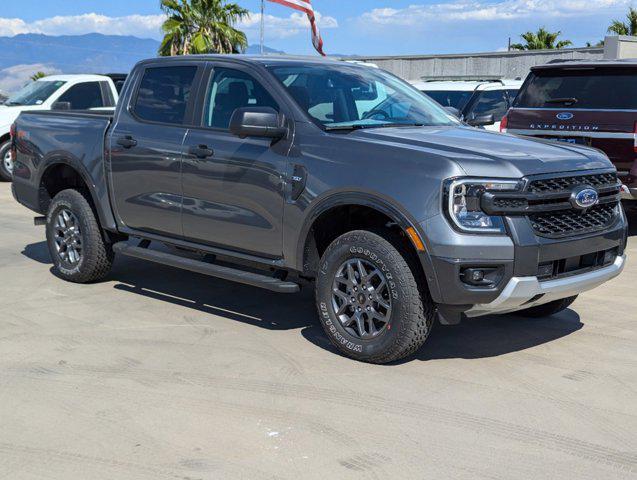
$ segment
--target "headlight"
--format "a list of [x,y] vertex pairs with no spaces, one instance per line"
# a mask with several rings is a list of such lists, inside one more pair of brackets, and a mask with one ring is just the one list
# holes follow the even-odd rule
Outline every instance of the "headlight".
[[521,183],[516,180],[507,180],[463,179],[449,179],[445,185],[445,202],[449,217],[455,226],[461,231],[475,233],[494,233],[501,234],[506,233],[503,217],[498,216],[491,216],[483,212],[480,204],[482,194],[486,192],[515,191],[519,189]]

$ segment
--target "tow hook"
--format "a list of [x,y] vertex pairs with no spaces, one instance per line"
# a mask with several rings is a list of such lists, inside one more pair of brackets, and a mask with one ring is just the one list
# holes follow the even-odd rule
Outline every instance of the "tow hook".
[[37,226],[42,226],[46,225],[46,220],[47,220],[45,216],[37,216],[35,217],[34,218],[34,225]]

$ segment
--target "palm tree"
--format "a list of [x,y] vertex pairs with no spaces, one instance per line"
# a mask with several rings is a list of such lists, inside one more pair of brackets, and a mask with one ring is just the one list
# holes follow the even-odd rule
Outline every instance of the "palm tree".
[[613,33],[617,35],[637,36],[637,10],[631,7],[626,17],[628,21],[627,23],[623,22],[619,20],[614,20],[611,25],[608,29],[608,33]]
[[554,49],[560,49],[572,45],[572,41],[566,40],[556,41],[561,34],[561,31],[555,32],[549,32],[544,27],[540,27],[537,32],[526,32],[520,36],[525,40],[526,44],[514,44],[510,47],[515,50],[531,50]]
[[47,74],[41,71],[38,71],[29,77],[32,81],[36,81],[47,76]]
[[248,15],[249,11],[234,3],[226,3],[226,0],[161,0],[161,8],[168,17],[162,26],[165,35],[159,49],[159,55],[163,56],[192,54],[215,53],[242,53],[248,45],[246,35],[239,30],[235,29],[234,25]]

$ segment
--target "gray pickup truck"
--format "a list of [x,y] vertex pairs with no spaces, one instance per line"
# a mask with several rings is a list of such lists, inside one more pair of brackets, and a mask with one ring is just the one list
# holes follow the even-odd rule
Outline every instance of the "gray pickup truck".
[[619,275],[625,263],[626,221],[620,202],[620,186],[613,166],[602,152],[586,147],[520,138],[467,127],[408,84],[381,70],[345,63],[284,57],[210,56],[151,59],[138,64],[127,80],[114,116],[84,112],[23,112],[12,128],[12,152],[15,162],[13,193],[18,202],[46,217],[36,217],[36,223],[45,224],[49,249],[58,275],[72,282],[92,282],[107,276],[115,254],[131,256],[287,294],[314,280],[318,315],[328,337],[343,354],[362,361],[388,363],[410,355],[423,345],[437,319],[445,324],[457,323],[462,318],[519,311],[530,316],[551,315],[568,307],[577,295]]

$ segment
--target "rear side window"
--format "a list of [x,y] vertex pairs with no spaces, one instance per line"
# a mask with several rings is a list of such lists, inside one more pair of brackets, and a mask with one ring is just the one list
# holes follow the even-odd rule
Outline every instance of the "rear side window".
[[58,102],[69,102],[71,110],[85,110],[93,108],[105,107],[102,95],[102,90],[99,82],[86,82],[72,86],[59,98]]
[[197,66],[173,66],[171,67],[156,67],[146,69],[138,90],[135,104],[133,110],[138,117],[148,121],[180,125],[184,123],[187,106],[197,70]]
[[637,109],[637,95],[633,92],[637,91],[637,70],[621,68],[592,68],[579,70],[554,70],[533,72],[515,101],[514,106],[524,108],[562,108],[567,107],[571,109],[611,109],[632,110]]

